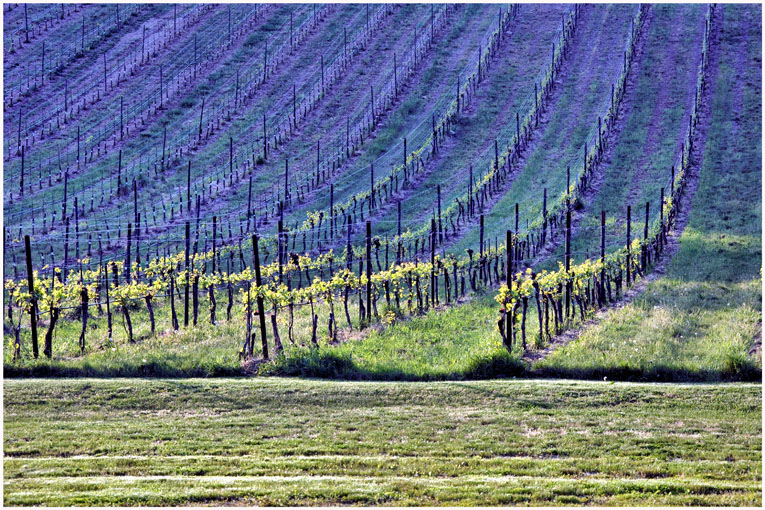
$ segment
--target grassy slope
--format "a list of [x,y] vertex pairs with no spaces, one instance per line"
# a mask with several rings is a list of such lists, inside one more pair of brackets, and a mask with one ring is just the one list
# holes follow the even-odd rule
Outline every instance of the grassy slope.
[[[182,66],[183,62],[169,58],[175,56],[193,40],[193,35],[180,34],[171,45],[132,75],[128,74],[118,87],[110,88],[108,96],[75,116],[68,128],[64,127],[37,143],[27,154],[29,164],[35,166],[46,158],[54,158],[61,150],[63,167],[70,163],[72,169],[76,169],[76,127],[81,126],[81,148],[83,160],[89,152],[91,139],[99,137],[103,127],[119,117],[119,98],[124,97],[125,127],[132,127],[131,122],[137,115],[137,103],[143,103],[151,94],[158,94],[159,84],[158,73],[161,64],[166,77],[173,76]],[[155,122],[137,129],[132,129],[130,136],[126,137],[123,147],[123,173],[137,152],[146,153],[147,139],[161,143],[162,124],[175,120],[182,113],[182,108],[172,108],[154,118]],[[100,196],[100,180],[116,166],[117,151],[111,151],[108,156],[97,157],[75,175],[70,175],[69,186],[70,193],[90,188],[94,195]],[[60,200],[63,195],[63,180],[34,193],[6,207],[9,213],[22,211],[31,204],[36,207],[45,202],[50,203]],[[203,19],[193,29],[201,48],[219,36],[219,26],[226,19],[227,11],[220,10]],[[84,70],[75,70],[68,73],[72,81],[102,64],[100,59]],[[131,32],[123,38],[135,46],[136,41],[129,41],[141,34],[142,26],[134,24]],[[91,80],[88,101],[93,93],[93,82],[102,84],[102,75],[96,74]],[[169,104],[176,105],[182,101],[179,96],[173,94]],[[49,93],[52,98],[60,101],[63,91]],[[20,161],[10,165],[17,176],[20,169]],[[174,132],[173,124],[169,124],[170,141]],[[54,104],[50,108],[53,112],[62,106]],[[70,95],[70,111],[75,101]],[[15,218],[15,224],[27,218]],[[212,65],[216,67],[225,63],[221,61]],[[12,116],[6,124],[13,125]],[[153,20],[160,18],[157,12]],[[80,200],[84,199],[84,195],[80,193]],[[128,42],[120,42],[125,47]]]
[[762,187],[761,142],[760,28],[752,30],[751,19],[760,20],[760,14],[754,7],[726,6],[721,35],[720,61],[711,108],[711,116],[698,190],[694,198],[689,224],[681,237],[679,250],[669,265],[665,276],[649,284],[645,292],[630,304],[611,313],[607,320],[585,331],[577,342],[553,354],[542,366],[553,372],[581,374],[620,369],[648,372],[664,369],[698,371],[756,370],[747,354],[754,337],[761,328],[761,191]]
[[[466,112],[458,120],[453,138],[448,139],[437,158],[429,164],[429,173],[402,203],[403,230],[409,227],[415,230],[428,221],[436,208],[437,198],[437,184],[441,185],[442,208],[446,208],[454,198],[464,193],[468,182],[468,167],[472,164],[476,178],[484,172],[494,156],[493,139],[500,137],[506,139],[509,132],[514,132],[514,112],[526,110],[533,99],[533,81],[548,62],[550,49],[562,16],[570,9],[562,5],[526,6],[521,8],[501,52],[490,68],[488,79],[480,85]],[[381,215],[376,216],[372,226],[374,235],[395,235],[397,227],[397,207],[390,207]]]
[[100,381],[11,381],[4,384],[4,505],[94,505],[223,504],[229,502],[268,505],[329,504],[447,505],[560,504],[637,505],[757,505],[761,503],[761,387],[757,385],[660,385],[518,381],[459,383],[344,383],[272,379],[268,380]]
[[[703,183],[696,197],[695,214],[682,245],[688,247],[695,224],[728,216],[727,222],[740,229],[734,242],[745,240],[749,245],[723,245],[715,228],[696,231],[695,243],[711,241],[738,260],[727,277],[712,283],[706,272],[722,271],[728,262],[710,258],[707,265],[696,265],[694,270],[705,271],[702,284],[679,284],[676,277],[655,283],[652,301],[639,301],[641,308],[632,309],[632,321],[622,331],[632,334],[644,325],[634,323],[638,312],[643,313],[655,304],[663,292],[688,291],[688,300],[673,299],[674,311],[695,310],[687,315],[691,331],[701,334],[702,343],[686,344],[671,353],[663,352],[664,365],[673,369],[677,378],[760,377],[746,365],[736,365],[737,355],[729,357],[729,346],[711,349],[723,336],[721,332],[732,331],[751,339],[759,317],[758,297],[755,279],[759,257],[753,245],[759,238],[758,201],[744,193],[759,189],[758,174],[726,175],[720,185],[729,186],[726,195],[710,202],[711,186],[723,178],[708,170],[717,167],[717,162],[702,174],[702,179],[713,179],[705,187]],[[293,351],[288,362],[277,367],[284,373],[352,377],[411,379],[480,377],[518,372],[517,351],[511,358],[501,347],[494,326],[498,309],[490,291],[466,304],[444,312],[434,312],[371,333],[360,341],[352,341],[340,347],[322,347],[317,356]],[[201,306],[201,328],[169,334],[168,305],[158,303],[157,318],[160,336],[149,339],[146,312],[132,312],[140,344],[126,346],[120,318],[115,321],[116,350],[105,344],[105,318],[90,320],[97,328],[88,333],[88,348],[94,350],[83,358],[76,357],[79,326],[75,321],[63,321],[57,328],[54,352],[58,359],[53,369],[60,374],[210,375],[240,373],[236,355],[243,333],[241,310],[235,307],[232,322],[209,327],[205,297]],[[648,349],[649,343],[631,367],[646,367],[646,371],[625,370],[614,364],[617,354],[624,358],[630,353],[619,354],[613,347],[601,368],[610,371],[609,376],[640,377],[660,375],[648,361],[658,355]],[[730,137],[742,131],[731,131],[735,126],[731,124],[718,134],[719,141],[709,140],[707,151],[716,153],[725,165],[739,166],[732,153],[719,150],[726,144],[743,142]],[[296,314],[296,332],[300,341],[306,341],[311,332],[304,309]],[[717,285],[739,304],[728,310],[709,304],[718,292]],[[676,275],[688,257],[695,256],[699,249],[686,249],[678,255],[674,266]],[[758,118],[756,88],[748,87],[748,106],[754,118]],[[718,115],[724,114],[733,95],[721,88]],[[760,151],[758,145],[749,151],[744,167],[759,170],[758,162],[751,159]],[[51,370],[45,362],[35,364],[25,360],[22,372],[31,367],[43,374]],[[721,213],[713,218],[698,205],[712,202]],[[561,361],[540,367],[549,373],[565,368]],[[537,333],[533,312],[527,323],[529,339]],[[10,362],[10,349],[6,349],[5,374],[16,373]],[[225,296],[218,296],[218,318],[224,316]],[[280,313],[280,328],[285,345],[285,315]],[[353,297],[350,313],[356,325],[358,314]],[[743,283],[736,283],[735,278],[741,267],[745,268]],[[741,204],[754,204],[749,213],[741,214]],[[320,321],[319,336],[326,336],[326,322]],[[25,328],[22,333],[22,344],[26,349],[29,343]],[[589,358],[589,351],[582,349],[579,360]],[[345,325],[342,310],[336,309],[341,325]],[[706,327],[721,319],[721,325],[710,330]],[[698,275],[687,276],[689,282],[701,279]],[[749,53],[759,55],[759,47],[752,47]],[[746,197],[739,202],[731,201],[734,196]],[[705,156],[706,165],[712,165],[711,156]],[[662,312],[664,317],[673,313],[671,308]],[[701,297],[696,294],[699,289],[707,289]],[[729,323],[743,317],[747,322]],[[665,345],[679,347],[677,340]],[[708,310],[698,314],[701,305]],[[737,354],[743,348],[736,343]]]
[[[261,40],[277,27],[282,28],[289,20],[289,9],[276,9],[263,19],[252,35],[238,38],[235,48],[214,64],[205,77],[199,79],[198,83],[172,98],[168,108],[139,130],[133,130],[124,143],[122,178],[128,182],[135,177],[140,187],[139,208],[144,211],[142,223],[145,231],[147,223],[153,223],[150,208],[155,205],[158,209],[158,225],[162,223],[161,197],[175,199],[174,190],[185,189],[186,180],[185,163],[175,167],[173,172],[152,176],[150,172],[143,171],[132,166],[138,159],[137,153],[143,155],[141,161],[146,164],[147,147],[154,148],[161,147],[163,138],[163,126],[167,127],[168,147],[173,147],[174,141],[185,140],[191,126],[196,126],[199,118],[199,105],[208,91],[215,88],[224,96],[233,79],[235,63],[258,61],[262,52]],[[107,195],[111,185],[115,185],[118,151],[112,150],[110,154],[92,163],[76,177],[69,179],[70,195],[83,189],[94,196],[98,206],[99,189],[106,189]],[[106,207],[98,209],[81,220],[82,229],[107,223],[115,225],[133,212],[132,194],[121,198],[107,196]],[[311,48],[323,48],[342,26],[351,23],[345,18],[356,11],[348,9],[341,9],[328,19],[324,32],[314,30]],[[294,80],[295,66],[313,66],[317,49],[291,61],[271,77],[268,87],[276,86],[277,79],[288,81]],[[151,70],[145,70],[124,86],[140,98],[157,84],[145,86],[156,78]],[[63,180],[61,182],[34,195],[34,200],[53,203],[63,195]],[[209,153],[194,154],[192,178],[198,182],[203,174],[202,170],[209,161]],[[196,32],[199,36],[212,38],[218,35],[215,18],[202,24]],[[209,145],[228,154],[228,135]],[[54,242],[57,260],[63,255],[60,226]],[[217,106],[207,97],[206,115]],[[259,116],[272,103],[261,101],[264,107],[257,111]],[[8,211],[19,210],[23,203],[17,201]],[[277,89],[287,96],[286,84],[279,82],[282,86]],[[298,11],[296,21],[302,21],[302,13]],[[227,14],[224,10],[217,14],[224,19]],[[193,181],[193,190],[202,192]],[[349,25],[349,33],[354,34],[354,27]],[[173,154],[168,150],[168,160],[173,159]],[[16,246],[16,250],[23,254],[23,248]],[[171,205],[168,201],[168,223]],[[102,107],[115,107],[111,102]],[[158,62],[152,66],[159,68]]]
[[[483,42],[483,37],[495,23],[495,8],[487,6],[475,4],[466,7],[451,23],[449,28],[437,42],[425,62],[418,65],[425,67],[417,73],[422,75],[415,86],[409,88],[399,104],[388,115],[383,128],[378,128],[374,138],[366,143],[358,157],[346,171],[334,180],[335,190],[335,200],[339,203],[356,193],[364,186],[368,186],[369,164],[377,160],[377,179],[391,168],[380,167],[379,159],[389,160],[391,147],[399,148],[395,155],[397,164],[403,152],[402,137],[409,137],[409,152],[417,147],[412,144],[412,135],[431,125],[431,115],[436,111],[438,115],[453,99],[456,76],[470,67],[475,57],[474,49]],[[330,204],[328,190],[323,190],[305,205],[294,206],[287,218],[301,221],[305,219],[307,211],[328,208]]]
[[[543,188],[548,188],[548,199],[552,200],[565,190],[567,165],[572,166],[572,179],[581,164],[584,143],[597,129],[597,116],[602,116],[610,102],[610,88],[621,70],[622,55],[630,29],[630,22],[636,12],[633,5],[603,5],[585,7],[569,56],[564,65],[566,70],[557,84],[557,98],[547,108],[548,112],[538,129],[541,136],[528,155],[520,173],[516,174],[509,190],[486,214],[485,222],[487,239],[498,235],[503,240],[505,229],[513,229],[515,203],[519,203],[520,226],[532,221],[541,213]],[[467,233],[449,249],[459,254],[478,244],[478,228]]]
[[[676,162],[687,127],[695,89],[703,35],[705,7],[698,5],[666,5],[655,5],[649,25],[645,29],[645,52],[634,70],[635,90],[629,91],[623,109],[624,119],[621,130],[614,139],[610,158],[605,159],[601,171],[603,176],[599,191],[585,207],[584,213],[572,237],[572,256],[577,262],[586,259],[588,254],[598,253],[600,240],[600,210],[606,210],[607,250],[623,246],[626,238],[626,205],[632,205],[633,236],[643,232],[645,201],[651,201],[650,216],[652,222],[659,214],[660,189],[669,185],[672,165]],[[555,266],[564,256],[564,248],[561,244],[550,259]]]

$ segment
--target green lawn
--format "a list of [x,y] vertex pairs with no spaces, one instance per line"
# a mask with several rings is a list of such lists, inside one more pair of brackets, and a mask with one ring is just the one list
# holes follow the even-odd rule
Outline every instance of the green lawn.
[[4,382],[4,505],[9,505],[310,504],[462,505],[534,504],[661,505],[761,505],[761,386],[749,384],[695,385],[552,381],[504,381],[421,383],[353,383],[271,378],[267,379],[149,380],[17,380]]

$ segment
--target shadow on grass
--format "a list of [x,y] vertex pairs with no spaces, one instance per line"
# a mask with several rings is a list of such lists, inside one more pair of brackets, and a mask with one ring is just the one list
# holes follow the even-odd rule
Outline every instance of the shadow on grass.
[[38,377],[86,377],[99,378],[134,377],[173,378],[241,376],[245,375],[241,368],[233,366],[223,366],[214,364],[191,367],[185,366],[180,366],[164,361],[154,361],[138,364],[125,363],[117,364],[92,364],[86,361],[74,364],[61,361],[49,361],[45,360],[23,365],[4,363],[4,377],[11,378]]
[[353,361],[351,355],[328,351],[304,349],[287,357],[282,355],[273,362],[261,367],[259,375],[266,376],[306,377],[349,380],[404,381],[467,380],[513,377],[534,378],[558,378],[629,381],[664,382],[729,382],[740,381],[757,382],[762,380],[762,370],[753,360],[746,358],[730,358],[722,370],[692,370],[658,365],[648,370],[616,367],[581,368],[571,369],[556,367],[528,368],[522,362],[503,351],[468,361],[464,370],[438,374],[416,374],[398,370],[378,370],[362,367]]
[[659,365],[647,370],[625,367],[578,367],[574,368],[558,367],[544,367],[527,370],[523,376],[546,378],[553,378],[620,381],[639,382],[762,382],[762,369],[751,359],[729,360],[726,367],[720,370],[707,369],[693,370]]
[[258,376],[291,376],[349,380],[400,381],[425,381],[448,380],[485,379],[519,376],[523,373],[523,363],[502,351],[469,361],[463,370],[446,373],[415,373],[393,369],[377,369],[364,367],[355,362],[350,354],[330,350],[312,349],[301,349],[292,352],[288,357],[281,355],[271,363],[261,366]]
[[[301,348],[290,351],[289,355],[281,354],[273,360],[260,366],[256,375],[366,381],[415,381],[470,380],[506,378],[556,378],[648,382],[731,382],[738,381],[761,382],[762,370],[752,358],[728,356],[722,369],[705,369],[695,370],[659,365],[647,369],[614,366],[588,367],[528,366],[505,351],[499,351],[466,361],[463,369],[450,372],[415,373],[399,369],[365,367],[353,360],[353,355],[330,349]],[[192,366],[175,363],[171,360],[155,360],[138,364],[126,362],[122,363],[94,364],[86,361],[75,362],[41,360],[23,365],[4,363],[4,376],[9,378],[62,377],[78,377],[111,378],[115,377],[138,378],[242,377],[248,374],[239,366],[212,363]]]

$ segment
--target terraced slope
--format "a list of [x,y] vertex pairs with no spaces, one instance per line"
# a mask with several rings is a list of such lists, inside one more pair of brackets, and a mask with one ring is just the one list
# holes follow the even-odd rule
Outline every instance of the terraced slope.
[[711,63],[716,69],[706,110],[708,125],[698,150],[700,161],[698,184],[691,209],[685,211],[685,228],[678,240],[677,251],[658,277],[628,304],[605,315],[600,322],[584,330],[576,341],[554,353],[539,365],[554,373],[594,376],[605,374],[639,372],[661,374],[684,372],[690,376],[701,377],[710,374],[752,370],[754,365],[751,355],[759,356],[761,333],[761,221],[762,217],[761,118],[762,113],[760,60],[762,48],[759,35],[761,7],[734,8],[725,5],[716,21],[720,25],[718,46]]
[[[123,161],[123,185],[128,188],[130,177],[138,177],[139,187],[147,183],[152,168],[147,168],[149,160],[145,153],[147,145],[151,147],[150,154],[156,154],[164,139],[163,125],[171,127],[170,133],[178,129],[179,123],[185,118],[197,118],[197,110],[193,109],[194,104],[186,98],[168,106],[176,106],[155,119],[153,123],[145,126],[145,130],[138,133],[124,147],[126,151]],[[82,182],[74,178],[69,181],[69,196],[80,190],[85,189],[85,193],[80,193],[80,205],[83,206],[82,194],[86,195],[85,204],[88,204],[87,196],[97,195],[100,187],[103,201],[103,189],[105,185],[110,195],[110,200],[99,208],[90,219],[95,224],[111,224],[115,232],[121,224],[122,231],[126,228],[125,212],[132,212],[132,196],[118,198],[116,182],[117,175],[114,171],[114,167],[118,166],[119,156],[116,150],[112,150],[110,158],[90,168],[88,172],[82,175]],[[251,37],[252,42],[244,45],[242,51],[229,51],[228,57],[233,62],[239,61],[249,54],[251,59],[259,59],[261,52],[256,40]],[[225,76],[213,73],[215,79],[207,77],[208,83],[198,83],[190,96],[194,101],[200,101],[200,91],[210,92],[209,86],[221,82],[217,79]],[[147,213],[146,209],[148,205],[157,205],[156,198],[150,193],[141,197],[144,221],[144,228],[148,222],[147,216],[151,218],[153,224],[157,222],[157,214]],[[63,195],[64,179],[60,178],[58,185],[48,191],[53,195],[49,198],[58,209],[57,201]],[[289,14],[286,10],[278,14],[282,17],[273,19],[269,18],[263,28],[268,29],[268,23],[279,23],[279,28],[283,27],[285,19],[289,27]],[[57,225],[58,231],[55,235],[49,237],[49,241],[59,241],[53,244],[61,244],[62,225]],[[167,188],[171,186],[172,182],[168,182],[163,186],[148,188],[149,192],[162,191],[167,192]],[[185,181],[185,172],[176,171],[175,179]],[[219,66],[230,73],[232,65],[227,61]],[[165,214],[164,202],[160,202],[163,206],[163,211],[159,212],[160,220]],[[46,197],[35,196],[34,198],[45,203]],[[82,216],[87,217],[90,210],[83,210]],[[299,62],[305,63],[305,59],[310,59],[310,53]],[[115,207],[114,202],[121,205],[122,210]],[[155,159],[154,171],[156,175],[156,166],[159,161]],[[342,18],[336,23],[342,26]],[[295,22],[302,20],[297,15]],[[171,212],[168,207],[168,218]],[[199,191],[199,187],[195,186],[195,190]],[[59,251],[61,246],[55,246]],[[87,218],[83,226],[87,225]],[[127,159],[132,156],[133,160]],[[306,14],[310,14],[310,9]]]
[[[441,184],[441,200],[444,205],[450,203],[454,197],[464,193],[468,176],[467,168],[474,163],[477,177],[479,162],[489,163],[494,157],[494,139],[515,132],[515,112],[525,110],[534,93],[534,79],[544,68],[549,61],[551,45],[557,34],[556,29],[560,27],[562,15],[569,10],[566,6],[550,5],[543,8],[521,8],[502,47],[501,53],[490,69],[487,79],[478,87],[473,101],[461,116],[458,125],[446,144],[439,151],[436,158],[427,163],[425,174],[415,183],[415,187],[401,194],[402,215],[405,219],[403,228],[418,227],[430,219],[437,204],[437,185]],[[373,217],[373,234],[394,236],[397,228],[397,208],[389,207]]]
[[[403,229],[425,231],[441,205],[445,208],[465,192],[471,167],[477,182],[493,164],[496,146],[509,151],[516,137],[515,114],[524,115],[534,104],[534,86],[550,66],[550,45],[563,33],[570,34],[558,71],[540,119],[511,174],[491,183],[498,189],[488,202],[485,235],[492,246],[507,228],[523,233],[541,217],[543,189],[556,201],[565,189],[567,167],[578,173],[585,144],[593,146],[599,119],[610,107],[612,82],[621,76],[625,47],[633,48],[632,19],[643,20],[618,116],[589,188],[574,205],[574,261],[598,252],[600,210],[607,211],[607,251],[624,245],[624,205],[632,204],[632,238],[641,237],[644,202],[651,200],[649,222],[658,217],[658,190],[669,185],[669,170],[678,160],[695,97],[707,8],[695,5],[658,5],[638,10],[633,6],[587,6],[571,11],[565,6],[548,5],[506,10],[483,6],[454,7],[397,98],[374,102],[365,89],[390,90],[391,56],[408,47],[432,24],[434,9],[422,6],[381,7],[372,11],[372,29],[367,28],[367,7],[325,7],[314,20],[313,8],[265,9],[255,22],[257,35],[237,34],[219,50],[223,60],[205,69],[208,74],[179,86],[163,106],[149,105],[125,142],[96,146],[89,164],[62,182],[29,190],[23,199],[6,195],[11,208],[5,272],[17,279],[7,288],[22,289],[22,233],[33,233],[34,265],[46,271],[68,251],[68,269],[76,267],[74,259],[100,252],[102,238],[107,262],[139,255],[139,246],[126,230],[140,212],[142,268],[134,277],[146,278],[146,256],[182,255],[185,223],[191,221],[194,253],[228,242],[234,247],[254,230],[262,233],[261,262],[273,263],[279,200],[286,199],[285,226],[310,234],[310,250],[343,250],[345,228],[328,235],[326,211],[333,204],[358,196],[361,212],[354,227],[371,218],[374,236],[392,238],[399,227],[397,205],[401,204]],[[406,265],[385,273],[389,251],[370,253],[369,271],[380,272],[366,289],[362,279],[338,270],[346,260],[292,258],[284,279],[281,264],[267,266],[267,304],[272,322],[267,335],[280,351],[279,328],[289,355],[266,365],[263,372],[361,377],[447,378],[514,373],[549,373],[553,365],[524,366],[526,345],[505,350],[496,334],[496,302],[478,286],[478,296],[465,302],[465,288],[477,290],[463,252],[478,245],[477,216],[441,248],[463,257],[459,265],[446,258],[442,275],[423,265]],[[186,284],[182,258],[167,264],[152,287],[116,283],[123,273],[114,268],[113,309],[105,318],[100,300],[88,324],[98,334],[80,344],[78,312],[66,312],[54,352],[68,360],[12,365],[16,373],[116,373],[156,370],[172,373],[240,373],[244,368],[228,354],[239,352],[253,325],[233,317],[251,317],[251,275],[246,271],[221,282],[217,273],[250,265],[248,244],[219,261],[208,258],[197,264],[201,283]],[[689,360],[701,347],[682,352],[674,378],[752,378],[759,368],[735,357],[753,327],[756,309],[750,293],[740,301],[744,326],[725,353],[734,364],[721,367],[719,352],[709,354],[695,370]],[[415,179],[374,208],[367,199],[372,165],[383,176],[404,156],[403,137],[426,146],[420,157],[407,162],[418,169]],[[472,72],[489,36],[500,26],[503,40],[473,84],[454,121],[442,129],[430,151],[431,124],[453,100],[458,78]],[[28,219],[38,212],[27,204],[43,197],[43,206],[59,212],[62,186],[76,189],[78,198],[98,195],[104,185],[104,202],[91,209],[82,201],[68,228],[59,222],[35,231]],[[173,320],[184,286],[193,288],[193,329],[179,329]],[[8,306],[8,339],[20,334],[28,358],[29,334],[21,307]],[[430,283],[440,277],[443,302],[449,303],[449,269],[456,287],[462,278],[461,305],[442,311]],[[557,265],[563,256],[558,236],[536,257],[527,257],[537,270]],[[522,331],[532,351],[543,346],[532,297]],[[742,34],[745,22],[716,12],[713,45],[720,46],[726,29]],[[728,92],[716,85],[714,64],[705,75],[711,84],[705,104],[723,95],[746,95],[740,83]],[[315,60],[351,62],[341,70],[329,66],[332,86],[321,91],[322,70]],[[290,162],[292,182],[304,183],[289,200],[282,182],[285,162]],[[291,12],[301,28],[296,51],[286,49]],[[712,113],[703,118],[693,158],[701,158]],[[258,68],[264,41],[278,45],[270,65]],[[154,348],[171,349],[173,359],[138,362]],[[81,295],[71,277],[66,310],[77,310]],[[286,117],[291,125],[266,134],[259,130],[262,116],[278,125]],[[352,41],[363,40],[348,59],[340,38],[349,27]],[[356,124],[352,156],[342,137],[351,120]],[[41,313],[51,339],[55,307],[52,303]],[[305,227],[304,217],[315,217],[324,212],[324,227]],[[102,113],[97,91],[92,112],[76,113],[97,120]],[[500,256],[488,287],[504,279]],[[114,159],[119,147],[128,161],[115,174]],[[752,218],[746,215],[737,220],[749,228],[742,236],[755,235]],[[363,254],[363,229],[354,228],[353,241]],[[126,329],[113,328],[112,314],[122,312]],[[294,237],[285,251],[308,251]],[[114,341],[128,344],[119,356],[110,354]],[[238,79],[255,84],[241,97]],[[318,168],[314,168],[314,144],[322,144]],[[290,116],[299,97],[301,110],[296,123]],[[755,60],[757,48],[750,40],[745,53]],[[719,50],[717,61],[743,48]],[[173,147],[161,151],[166,128]],[[130,77],[124,87],[141,85],[141,77]],[[427,233],[419,237],[420,258],[424,252]],[[295,98],[291,85],[296,79],[303,85]],[[214,358],[198,364],[208,346]],[[225,340],[196,341],[205,336],[226,336]],[[100,283],[106,280],[101,272],[87,276]],[[749,106],[732,106],[741,118]],[[516,203],[521,213],[518,229],[514,224]],[[128,331],[130,310],[138,325]],[[325,236],[317,249],[313,243],[316,234]],[[644,364],[632,375],[649,373]],[[717,81],[733,82],[733,72]],[[306,291],[303,283],[320,279]],[[734,34],[727,45],[741,43]],[[373,331],[370,322],[386,326]]]
[[[603,116],[611,102],[611,88],[622,69],[622,59],[635,9],[631,6],[608,5],[604,6],[586,6],[562,75],[556,85],[558,91],[537,128],[539,134],[525,157],[521,171],[514,175],[508,190],[485,214],[485,234],[490,240],[497,236],[504,240],[505,229],[515,230],[515,203],[519,206],[519,227],[523,232],[527,224],[538,217],[542,210],[542,195],[545,187],[550,198],[563,193],[566,187],[566,168],[571,167],[574,171],[581,166],[585,142],[591,142],[597,132],[598,118]],[[449,249],[459,253],[478,244],[478,233],[474,221],[472,227]]]
[[[606,234],[607,252],[624,244],[626,237],[626,205],[632,205],[633,238],[642,233],[645,202],[650,201],[650,222],[659,216],[660,191],[663,186],[668,196],[671,183],[671,167],[676,164],[688,125],[688,119],[693,103],[704,28],[704,7],[691,5],[657,5],[651,10],[645,32],[642,56],[633,78],[632,91],[625,101],[622,121],[611,148],[594,179],[594,188],[575,216],[572,238],[572,255],[575,260],[584,260],[589,255],[599,254],[601,209],[606,211]],[[563,247],[559,247],[551,259],[561,260]]]

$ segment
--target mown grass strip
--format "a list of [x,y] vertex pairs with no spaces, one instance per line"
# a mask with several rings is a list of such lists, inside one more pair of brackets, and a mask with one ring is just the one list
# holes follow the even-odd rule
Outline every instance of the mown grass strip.
[[262,504],[658,504],[755,505],[761,500],[761,385],[746,384],[720,385],[663,385],[558,381],[489,381],[466,383],[352,383],[272,378],[264,380],[147,380],[5,381],[4,503],[32,505],[241,503]]

